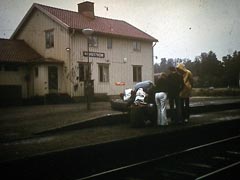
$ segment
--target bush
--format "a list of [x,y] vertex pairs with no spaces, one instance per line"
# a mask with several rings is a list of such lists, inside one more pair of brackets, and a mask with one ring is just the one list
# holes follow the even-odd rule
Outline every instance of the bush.
[[52,104],[60,104],[73,103],[75,102],[68,94],[64,93],[50,93],[52,94],[48,94],[44,96],[41,96],[37,95],[30,98],[24,99],[23,100],[23,105],[35,105]]
[[207,88],[193,88],[192,95],[193,96],[240,96],[240,89],[234,88],[209,88],[211,89]]
[[23,100],[23,105],[40,105],[44,104],[44,100],[45,102],[44,97],[45,96],[39,96],[37,95],[30,98],[24,99]]
[[44,103],[49,104],[61,104],[72,103],[75,101],[66,93],[50,93],[52,94],[48,94],[45,96],[46,100],[45,98],[46,102]]

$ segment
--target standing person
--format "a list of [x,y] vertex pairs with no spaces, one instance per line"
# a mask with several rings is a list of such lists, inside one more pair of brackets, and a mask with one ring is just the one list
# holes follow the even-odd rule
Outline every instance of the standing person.
[[156,80],[155,95],[155,100],[157,108],[157,125],[160,126],[168,125],[167,115],[166,113],[166,109],[167,91],[167,77],[166,73],[161,73],[161,74],[157,81]]
[[183,88],[183,78],[181,74],[177,72],[176,68],[172,66],[170,66],[169,69],[170,72],[167,79],[168,83],[168,95],[170,110],[170,115],[172,123],[180,123],[183,121],[181,107],[180,99],[179,95],[181,91]]
[[181,63],[177,65],[177,70],[182,74],[184,83],[184,86],[181,92],[180,91],[181,107],[183,115],[184,121],[187,122],[189,121],[190,114],[190,110],[189,106],[191,93],[193,84],[193,78],[192,74],[190,70],[186,69],[184,64]]

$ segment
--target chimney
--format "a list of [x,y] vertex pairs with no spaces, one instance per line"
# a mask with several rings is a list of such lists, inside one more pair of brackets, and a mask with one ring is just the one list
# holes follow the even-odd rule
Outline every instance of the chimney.
[[94,3],[92,2],[86,1],[82,3],[79,3],[78,6],[78,13],[82,14],[82,15],[93,19],[95,18],[94,13]]

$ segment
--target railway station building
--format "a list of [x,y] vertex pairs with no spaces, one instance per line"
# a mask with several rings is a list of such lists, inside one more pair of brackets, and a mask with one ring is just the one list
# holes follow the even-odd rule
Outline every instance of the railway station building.
[[[23,18],[9,40],[2,40],[12,42],[12,52],[19,46],[24,46],[28,47],[22,53],[32,52],[27,61],[17,56],[10,63],[15,66],[15,71],[6,71],[7,64],[7,60],[0,57],[1,70],[0,89],[1,93],[11,90],[23,98],[27,98],[35,96],[42,96],[52,93],[65,93],[73,97],[80,97],[85,95],[86,91],[85,87],[88,71],[91,78],[91,83],[94,94],[116,95],[122,92],[126,88],[133,87],[137,82],[147,80],[153,80],[153,46],[158,40],[128,23],[121,20],[117,20],[95,16],[94,9],[94,3],[87,1],[78,4],[78,11],[71,11],[34,3]],[[91,29],[93,33],[87,37],[83,32],[84,29]],[[90,73],[87,69],[90,68]]]

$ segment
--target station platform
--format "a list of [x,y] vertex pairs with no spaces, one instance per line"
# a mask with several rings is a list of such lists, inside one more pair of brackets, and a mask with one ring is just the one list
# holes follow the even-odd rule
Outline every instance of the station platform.
[[128,122],[127,113],[111,109],[110,102],[97,102],[91,103],[91,110],[86,110],[86,104],[72,104],[54,105],[32,106],[4,108],[0,109],[0,158],[0,162],[8,161],[36,156],[48,153],[63,151],[70,149],[93,146],[97,144],[112,142],[132,138],[139,137],[161,133],[173,132],[188,128],[237,119],[240,119],[240,97],[192,97],[190,100],[190,105],[192,112],[189,123],[181,125],[171,125],[164,127],[157,127],[151,126],[144,128],[134,128],[130,127]]

